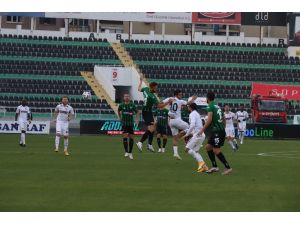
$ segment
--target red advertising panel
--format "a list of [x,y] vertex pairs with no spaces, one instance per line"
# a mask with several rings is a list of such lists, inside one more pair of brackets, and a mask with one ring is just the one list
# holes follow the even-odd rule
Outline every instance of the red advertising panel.
[[216,24],[235,25],[240,25],[241,23],[241,13],[239,12],[193,12],[192,15],[192,21],[193,23],[210,24]]
[[264,96],[270,96],[268,95],[277,96],[282,96],[288,99],[289,100],[300,100],[300,86],[280,85],[270,84],[252,83],[252,87],[251,96],[255,94],[258,94]]

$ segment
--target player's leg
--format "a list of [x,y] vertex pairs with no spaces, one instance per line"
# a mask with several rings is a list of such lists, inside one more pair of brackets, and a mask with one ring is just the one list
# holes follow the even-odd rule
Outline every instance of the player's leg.
[[152,152],[154,152],[155,151],[152,144],[154,136],[154,134],[156,127],[154,124],[154,118],[152,122],[151,120],[151,124],[148,128],[149,132],[148,137],[148,145],[147,149]]
[[204,172],[208,170],[208,168],[205,163],[200,153],[199,154],[199,150],[205,138],[205,136],[201,137],[197,137],[195,134],[188,142],[186,146],[186,152],[190,155],[196,160],[198,164],[198,168],[197,171],[200,172]]
[[206,148],[207,153],[212,165],[212,167],[206,172],[209,173],[218,172],[219,170],[219,169],[216,162],[215,155],[213,151],[214,139],[214,133],[212,133],[208,140],[208,143],[205,148]]
[[69,137],[68,124],[66,123],[67,124],[63,124],[62,133],[64,137],[64,154],[67,156],[69,156],[68,148],[69,146]]
[[243,144],[244,138],[244,133],[246,126],[246,124],[242,124],[241,127],[241,135],[240,144]]
[[189,125],[185,122],[180,119],[175,119],[171,122],[170,120],[170,124],[173,137],[173,145],[174,157],[180,160],[181,160],[181,158],[178,153],[178,144],[179,140],[185,135],[179,132],[179,130],[184,130],[188,129]]
[[129,159],[131,159],[132,161],[133,157],[133,152],[132,154],[133,149],[133,145],[134,141],[133,137],[134,133],[133,130],[133,126],[132,129],[132,133],[131,131],[128,135],[129,141],[129,150],[128,148],[129,155]]
[[161,139],[160,129],[158,126],[158,132],[156,138],[157,136],[157,144],[159,148],[158,152],[161,153],[162,152]]
[[24,139],[26,139],[27,123],[28,122],[20,122],[20,128],[21,132],[20,137],[20,146],[25,147],[26,145],[26,140]]
[[123,145],[125,153],[125,155],[123,156],[128,157],[129,156],[128,143],[128,133],[125,129],[123,135]]
[[164,134],[163,137],[163,145],[162,152],[164,153],[165,152],[165,148],[167,143],[168,138],[166,134]]
[[213,151],[214,153],[223,164],[225,167],[225,169],[223,173],[221,174],[226,175],[227,175],[232,172],[232,169],[226,159],[224,154],[221,152],[221,148],[224,144],[225,136],[225,132],[224,134],[220,133],[219,132],[218,138],[215,138],[215,142],[213,146]]
[[228,143],[231,147],[234,151],[235,149],[235,147],[233,141],[231,137],[231,129],[229,128],[227,128],[225,129],[226,133],[226,138]]
[[147,130],[145,132],[142,136],[139,142],[136,143],[139,150],[142,151],[143,142],[150,136],[151,142],[152,144],[153,137],[153,133],[155,129],[154,126],[154,119],[151,113],[150,113],[146,111],[142,111],[142,116],[146,126],[147,126]]
[[55,152],[58,152],[59,151],[59,147],[60,139],[62,132],[61,123],[56,123],[56,130],[55,145]]

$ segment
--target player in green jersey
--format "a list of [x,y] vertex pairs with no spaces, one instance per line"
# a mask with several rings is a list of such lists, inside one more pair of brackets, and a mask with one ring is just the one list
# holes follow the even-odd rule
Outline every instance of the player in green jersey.
[[[120,119],[122,123],[123,135],[123,142],[125,153],[125,157],[129,157],[129,159],[133,159],[132,151],[133,147],[134,139],[133,141],[134,129],[134,123],[135,121],[137,125],[138,124],[140,113],[137,109],[136,105],[135,105],[130,101],[130,97],[129,94],[124,94],[123,101],[124,102],[120,104],[118,108],[118,114]],[[134,122],[134,115],[136,115],[136,119]],[[129,140],[129,147],[128,144],[128,138]]]
[[[156,123],[157,139],[157,143],[159,148],[158,152],[160,153],[164,153],[165,151],[165,147],[167,143],[167,138],[168,120],[168,116],[169,110],[165,108],[161,108],[163,109],[157,109],[154,113],[155,118],[156,116]],[[161,136],[163,139],[163,146],[161,146]]]
[[219,106],[214,103],[215,95],[212,91],[207,94],[207,103],[209,104],[207,108],[208,113],[208,117],[206,122],[204,126],[199,133],[201,136],[209,127],[211,131],[208,140],[208,144],[206,145],[206,149],[209,157],[212,163],[212,168],[207,171],[207,173],[211,173],[219,171],[215,158],[215,154],[220,161],[224,164],[225,168],[223,175],[227,175],[231,173],[232,169],[225,158],[224,154],[221,152],[221,148],[224,144],[226,134],[225,131],[225,123],[226,123],[225,119],[224,114]]
[[154,149],[152,145],[154,130],[155,132],[155,126],[153,112],[153,107],[162,108],[163,108],[171,103],[171,100],[167,102],[160,102],[155,94],[157,92],[157,88],[158,84],[155,82],[151,82],[148,87],[142,87],[143,82],[143,78],[141,75],[140,79],[139,88],[138,86],[138,91],[142,92],[144,97],[144,105],[142,109],[142,116],[146,126],[147,126],[147,130],[146,131],[139,142],[137,142],[137,146],[140,151],[142,151],[143,143],[148,137],[148,145],[147,149],[152,152],[154,152]]

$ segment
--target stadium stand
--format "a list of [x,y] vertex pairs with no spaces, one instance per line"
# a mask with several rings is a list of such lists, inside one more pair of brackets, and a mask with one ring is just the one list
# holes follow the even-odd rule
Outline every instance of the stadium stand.
[[[251,44],[247,44],[233,43],[229,44],[212,42],[194,43],[174,41],[135,41],[121,40],[122,44],[129,53],[134,61],[149,81],[155,81],[160,83],[159,91],[160,97],[168,97],[176,87],[183,90],[185,96],[189,96],[196,94],[203,97],[210,89],[218,95],[220,105],[229,104],[235,112],[240,104],[244,104],[247,110],[250,112],[250,99],[251,85],[253,81],[257,82],[289,84],[300,85],[300,63],[299,58],[286,57],[286,46]],[[290,115],[299,114],[299,102],[291,102],[290,107]]]
[[[250,111],[250,101],[249,97],[253,81],[262,82],[300,85],[300,61],[298,57],[286,57],[286,46],[258,44],[206,42],[161,41],[121,40],[121,45],[128,53],[149,82],[154,81],[160,83],[159,96],[163,98],[171,95],[174,89],[182,89],[186,97],[196,94],[203,97],[207,91],[212,90],[217,94],[221,106],[228,103],[235,112],[240,104],[244,104],[247,110]],[[72,38],[11,35],[0,35],[0,95],[1,107],[6,109],[6,114],[12,114],[22,98],[27,98],[36,116],[50,116],[61,95],[68,95],[72,104],[76,110],[77,119],[115,118],[115,114],[105,99],[98,99],[94,94],[92,99],[88,100],[81,97],[83,90],[92,90],[79,72],[84,71],[93,71],[94,65],[115,65],[122,66],[123,62],[119,58],[109,42],[105,39]],[[300,113],[300,102],[290,102],[290,116]],[[141,106],[143,102],[134,101]]]
[[93,71],[94,65],[119,65],[120,62],[107,40],[92,40],[76,38],[39,37],[8,35],[3,35],[0,39],[0,99],[2,108],[4,107],[7,115],[12,115],[19,104],[22,98],[27,98],[36,117],[49,117],[60,100],[61,95],[68,95],[73,106],[76,110],[76,117],[79,119],[92,119],[113,117],[114,113],[107,103],[105,99],[99,99],[95,96],[89,100],[81,98],[82,92],[86,90],[91,90],[88,84],[80,74],[80,71]]

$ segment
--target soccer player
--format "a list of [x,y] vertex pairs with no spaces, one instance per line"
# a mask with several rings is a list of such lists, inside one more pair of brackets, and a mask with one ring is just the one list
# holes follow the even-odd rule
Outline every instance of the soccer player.
[[18,121],[18,123],[20,127],[21,132],[19,145],[22,147],[26,147],[26,143],[25,139],[26,133],[28,126],[28,124],[30,124],[32,120],[32,114],[29,107],[27,105],[27,101],[28,100],[24,99],[21,101],[21,105],[18,106],[16,110],[15,121]]
[[178,142],[183,135],[184,134],[178,132],[181,131],[188,129],[189,125],[181,119],[181,110],[182,106],[193,103],[193,102],[197,97],[198,96],[193,96],[190,102],[188,102],[184,100],[182,100],[182,95],[183,95],[181,90],[175,90],[174,93],[174,97],[171,97],[164,100],[163,103],[166,103],[171,102],[170,106],[169,115],[169,126],[170,126],[173,138],[173,150],[174,154],[173,155],[176,159],[181,160],[181,157],[179,156],[178,149]]
[[[167,142],[167,138],[168,120],[168,114],[169,110],[165,108],[161,108],[161,109],[158,108],[155,112],[154,114],[156,118],[156,123],[157,139],[157,143],[159,148],[158,152],[160,153],[164,153]],[[161,145],[161,136],[163,139],[163,145]]]
[[68,148],[69,142],[69,123],[74,117],[74,111],[72,107],[68,104],[69,101],[67,96],[63,96],[62,99],[62,103],[56,106],[54,116],[54,118],[56,122],[56,129],[55,148],[55,152],[59,152],[59,147],[60,137],[63,136],[64,138],[64,152],[65,156],[69,156]]
[[225,119],[222,111],[220,107],[214,103],[215,95],[212,91],[207,94],[207,103],[209,104],[207,108],[208,114],[207,120],[204,126],[199,133],[201,136],[209,127],[211,131],[208,140],[208,144],[206,145],[206,149],[209,157],[212,163],[212,168],[205,172],[209,173],[218,172],[219,170],[215,158],[215,154],[220,161],[224,164],[225,168],[223,175],[227,175],[231,173],[233,169],[229,165],[224,155],[221,151],[221,148],[224,144],[226,134],[225,131]]
[[133,160],[133,154],[132,154],[134,139],[133,141],[134,129],[134,114],[136,115],[136,119],[135,121],[137,125],[138,123],[140,114],[136,106],[130,101],[130,97],[129,94],[124,94],[123,99],[123,103],[120,104],[118,108],[118,113],[120,120],[121,118],[123,133],[123,144],[125,152],[125,157],[129,157],[129,159]]
[[147,138],[148,140],[148,147],[147,149],[152,152],[154,152],[154,149],[152,145],[154,130],[155,132],[155,126],[153,114],[153,106],[157,106],[159,108],[163,108],[171,102],[165,103],[159,103],[159,102],[155,94],[157,92],[157,88],[158,84],[155,82],[151,82],[148,87],[143,87],[142,89],[143,78],[141,75],[138,90],[143,93],[144,99],[144,104],[142,110],[142,116],[146,126],[147,126],[147,130],[146,131],[143,135],[139,142],[136,143],[139,150],[142,151],[143,143]]
[[197,111],[197,107],[196,103],[191,103],[188,107],[189,113],[190,111],[189,118],[189,126],[188,130],[184,131],[181,131],[182,134],[186,133],[184,137],[189,137],[191,134],[192,136],[189,140],[186,145],[186,152],[190,155],[197,161],[198,165],[197,173],[198,172],[204,172],[208,170],[208,168],[199,152],[199,150],[202,144],[205,139],[205,134],[199,135],[199,131],[203,128],[202,120],[199,113]]
[[230,109],[228,105],[225,105],[224,110],[225,110],[224,117],[225,115],[226,125],[225,129],[226,133],[226,137],[228,141],[229,144],[233,150],[234,151],[238,150],[239,146],[238,147],[237,141],[235,138],[234,120],[236,119],[236,115],[232,112],[231,113]]
[[238,134],[241,146],[243,143],[244,137],[244,133],[246,129],[246,122],[248,118],[248,114],[244,109],[244,105],[240,105],[240,109],[236,114],[238,125],[237,123],[238,127]]

